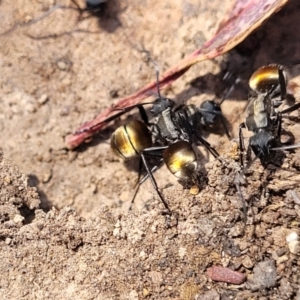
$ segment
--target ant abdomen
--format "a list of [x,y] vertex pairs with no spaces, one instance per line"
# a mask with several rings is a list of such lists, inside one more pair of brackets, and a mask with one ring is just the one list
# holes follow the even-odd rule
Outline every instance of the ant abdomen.
[[[280,93],[281,85],[282,84],[286,85],[287,83],[287,77],[286,73],[283,69],[283,66],[278,64],[271,64],[260,67],[256,70],[252,75],[249,80],[249,85],[251,89],[257,93],[270,93],[268,94],[276,93]],[[281,73],[284,79],[283,83],[280,82],[280,73]]]
[[191,178],[194,173],[197,169],[198,164],[197,163],[197,158],[192,146],[189,142],[185,141],[178,141],[168,146],[168,148],[164,150],[163,155],[163,159],[166,165],[171,173],[178,178],[183,179],[187,179]]
[[152,138],[150,133],[146,125],[142,122],[138,120],[133,120],[127,124],[119,127],[115,131],[112,135],[111,140],[111,147],[114,153],[118,156],[125,159],[130,159],[139,156],[143,150],[152,146]]

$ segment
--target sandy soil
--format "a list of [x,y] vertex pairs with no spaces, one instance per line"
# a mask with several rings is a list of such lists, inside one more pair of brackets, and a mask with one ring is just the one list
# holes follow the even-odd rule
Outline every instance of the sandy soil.
[[[136,112],[128,114],[95,137],[93,141],[73,151],[65,150],[64,137],[105,108],[153,80],[156,71],[142,50],[147,50],[163,71],[172,66],[211,37],[233,1],[187,1],[133,1],[109,1],[99,16],[81,15],[74,9],[59,9],[38,22],[28,26],[16,26],[12,31],[0,36],[0,104],[1,147],[4,154],[0,159],[0,267],[1,271],[0,286],[0,299],[247,299],[300,299],[299,256],[299,243],[287,243],[286,238],[292,231],[299,234],[300,210],[300,152],[278,154],[277,158],[283,160],[281,167],[271,165],[264,169],[257,160],[246,175],[246,181],[241,188],[249,208],[246,230],[243,235],[243,216],[242,205],[234,183],[239,167],[236,154],[238,127],[243,120],[247,98],[242,90],[235,90],[222,107],[233,140],[228,140],[221,125],[206,132],[205,137],[222,155],[223,163],[211,160],[202,148],[200,158],[207,176],[198,195],[194,196],[181,186],[164,166],[154,174],[174,214],[170,218],[162,214],[163,207],[157,198],[150,182],[145,182],[139,192],[133,211],[128,209],[137,175],[138,162],[124,163],[110,152],[109,136],[118,126],[138,116]],[[299,4],[297,0],[291,0],[283,9],[235,49],[226,55],[194,66],[168,90],[162,92],[179,103],[184,102],[198,104],[207,99],[220,99],[229,87],[222,79],[225,72],[229,70],[239,74],[246,89],[248,78],[257,67],[272,62],[288,62],[299,59],[300,35],[298,28]],[[42,15],[57,2],[35,0],[25,5],[19,0],[12,2],[3,0],[0,3],[1,34],[17,23],[23,24]],[[246,274],[249,280],[237,286],[213,282],[205,272],[213,265],[222,265]],[[300,142],[298,112],[294,112],[295,120],[285,120],[284,128],[292,132],[296,143]],[[300,66],[288,68],[291,83],[300,84]],[[68,1],[60,1],[67,7],[75,7]]]

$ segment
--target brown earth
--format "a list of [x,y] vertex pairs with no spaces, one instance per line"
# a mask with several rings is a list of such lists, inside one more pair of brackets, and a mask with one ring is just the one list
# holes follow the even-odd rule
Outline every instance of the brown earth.
[[[233,1],[151,1],[109,1],[99,16],[81,15],[75,9],[58,9],[46,17],[28,26],[15,26],[13,30],[7,31],[15,24],[23,24],[41,16],[57,2],[52,0],[23,2],[1,0],[0,7],[1,32],[8,32],[0,36],[0,104],[1,147],[5,156],[0,158],[0,271],[0,299],[250,299],[300,299],[299,244],[286,242],[287,235],[293,231],[299,234],[300,210],[300,152],[278,153],[276,158],[284,160],[280,167],[277,162],[264,169],[258,160],[250,168],[241,188],[249,209],[246,229],[243,235],[243,209],[234,183],[240,169],[237,157],[238,126],[243,121],[246,95],[237,88],[221,106],[233,139],[229,142],[221,125],[204,135],[221,154],[222,162],[210,160],[205,150],[201,149],[201,161],[205,163],[202,190],[195,196],[181,186],[164,166],[154,174],[173,213],[171,217],[162,214],[163,207],[149,182],[143,183],[132,212],[127,212],[137,176],[137,162],[123,163],[110,152],[109,136],[117,126],[139,116],[134,112],[126,115],[87,144],[74,151],[65,150],[64,137],[115,101],[115,97],[125,97],[155,78],[154,67],[143,50],[147,50],[163,71],[169,68],[211,38]],[[227,70],[237,72],[246,88],[248,78],[257,67],[272,62],[290,62],[300,58],[300,33],[298,28],[299,4],[297,0],[291,0],[280,12],[270,18],[263,26],[227,55],[194,66],[168,90],[163,93],[176,101],[198,104],[207,99],[220,99],[229,87],[222,79]],[[206,274],[207,269],[216,264],[247,274],[248,280],[240,286],[214,282]],[[300,143],[298,112],[294,112],[294,120],[285,120],[283,128],[293,133],[296,143]],[[299,84],[300,66],[288,68],[292,84]],[[61,1],[66,7],[74,7],[70,1]]]

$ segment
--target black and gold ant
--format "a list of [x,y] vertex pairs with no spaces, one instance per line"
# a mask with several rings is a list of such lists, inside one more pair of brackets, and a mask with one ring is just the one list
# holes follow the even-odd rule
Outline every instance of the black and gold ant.
[[287,76],[282,65],[276,64],[271,64],[262,67],[253,73],[249,81],[249,86],[256,94],[251,98],[246,110],[246,116],[245,120],[240,126],[239,132],[240,154],[240,161],[243,166],[243,153],[245,149],[242,129],[246,128],[255,134],[249,139],[249,145],[256,157],[260,159],[263,164],[270,162],[274,155],[276,150],[292,149],[290,146],[286,146],[281,143],[282,119],[283,116],[300,108],[300,103],[297,103],[279,112],[278,107],[282,105],[283,101],[287,99]]
[[[134,120],[129,123],[117,128],[111,137],[111,148],[115,154],[124,159],[130,159],[136,157],[140,157],[140,170],[142,165],[146,170],[147,174],[138,184],[137,191],[141,183],[150,177],[153,186],[162,202],[169,213],[171,212],[165,200],[159,190],[155,179],[152,173],[157,169],[160,163],[165,163],[170,172],[180,179],[186,180],[195,178],[198,166],[197,157],[192,145],[196,141],[200,142],[216,159],[220,155],[201,135],[201,128],[203,125],[210,126],[218,117],[222,118],[220,105],[214,104],[213,101],[204,101],[199,109],[194,105],[180,105],[178,108],[174,109],[175,102],[168,98],[162,97],[159,90],[159,72],[156,67],[157,87],[158,98],[153,102],[140,104],[128,107],[122,110],[118,113],[108,118],[100,123],[107,123],[114,120],[126,113],[133,108],[138,108],[142,121]],[[151,169],[146,158],[155,157],[159,158],[159,163]],[[152,116],[151,122],[149,122],[144,106],[149,104],[153,105],[150,111]],[[91,130],[94,128],[88,128],[85,130]],[[97,124],[92,127],[100,125]],[[226,132],[229,137],[227,129]]]

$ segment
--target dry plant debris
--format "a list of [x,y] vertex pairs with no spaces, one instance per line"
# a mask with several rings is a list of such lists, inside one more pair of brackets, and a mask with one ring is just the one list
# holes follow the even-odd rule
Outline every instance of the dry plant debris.
[[[132,212],[126,210],[136,176],[134,164],[123,165],[110,151],[108,142],[111,128],[95,138],[89,147],[81,146],[77,153],[65,149],[64,139],[77,126],[112,104],[115,96],[125,97],[154,79],[153,67],[142,60],[140,51],[141,41],[166,71],[217,31],[217,25],[232,4],[226,1],[220,6],[218,1],[177,1],[167,4],[162,1],[143,2],[132,0],[124,12],[120,7],[115,19],[109,12],[101,19],[89,18],[78,24],[78,14],[75,10],[56,11],[36,25],[20,27],[1,38],[0,57],[1,72],[0,83],[0,117],[1,139],[0,172],[0,299],[267,299],[300,299],[299,242],[300,202],[299,177],[300,165],[299,150],[277,156],[274,164],[263,168],[257,160],[239,182],[248,208],[247,225],[244,233],[242,202],[237,195],[235,182],[239,167],[236,143],[225,138],[221,128],[206,136],[222,155],[222,161],[209,161],[202,155],[207,176],[198,194],[191,195],[163,168],[154,174],[174,214],[170,218],[162,214],[162,206],[148,181],[144,184]],[[243,80],[247,80],[255,68],[267,63],[299,58],[300,40],[298,22],[299,0],[291,0],[283,9],[228,55],[193,66],[166,94],[180,103],[184,101],[198,105],[204,100],[222,96],[227,88],[222,79],[225,69],[237,69]],[[4,31],[17,22],[30,21],[49,9],[56,1],[34,1],[25,6],[22,0],[13,2],[1,0],[0,13]],[[237,90],[222,108],[234,139],[244,115],[245,96]],[[247,276],[247,280],[239,285],[213,281],[206,272],[212,267],[223,267]],[[296,141],[300,141],[298,111],[294,120],[285,120],[284,128],[293,132]],[[290,71],[295,88],[299,83],[299,66]],[[48,39],[31,38],[52,33],[58,34]],[[80,26],[85,32],[72,32],[75,26]],[[133,114],[120,122],[137,117]],[[194,29],[195,18],[200,26]],[[88,34],[95,29],[100,34]],[[277,160],[283,160],[279,168]],[[58,36],[67,30],[68,34]]]

